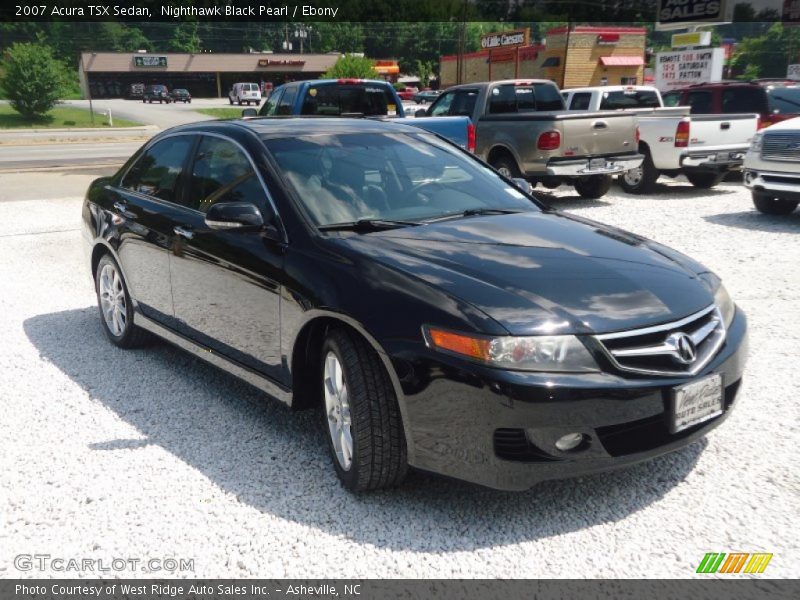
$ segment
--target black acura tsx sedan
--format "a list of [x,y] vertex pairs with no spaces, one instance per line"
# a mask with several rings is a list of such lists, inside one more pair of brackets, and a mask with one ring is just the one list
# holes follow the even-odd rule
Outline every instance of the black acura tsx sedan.
[[168,130],[150,140],[114,176],[94,181],[87,193],[82,217],[103,328],[111,342],[127,349],[157,335],[261,389],[294,408],[321,411],[334,468],[347,489],[368,490],[399,484],[410,467],[500,489],[523,490],[543,480],[586,474],[627,465],[685,447],[725,420],[734,405],[746,358],[746,321],[717,276],[689,257],[636,235],[549,208],[518,182],[504,178],[479,159],[432,134],[408,126],[365,119],[260,119],[197,123]]

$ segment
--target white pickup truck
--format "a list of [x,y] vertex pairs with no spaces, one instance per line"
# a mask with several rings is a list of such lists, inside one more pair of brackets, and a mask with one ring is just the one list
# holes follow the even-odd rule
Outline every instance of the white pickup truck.
[[656,88],[645,86],[603,86],[568,89],[562,91],[568,111],[626,110],[637,113],[640,133],[639,152],[645,156],[641,166],[621,174],[618,181],[625,191],[636,194],[648,193],[654,189],[656,181],[661,174],[674,177],[682,173],[697,188],[711,188],[721,181],[728,171],[740,169],[746,152],[758,128],[758,114],[689,115],[690,107],[676,107],[664,108],[660,93]]
[[776,215],[785,215],[794,211],[800,201],[800,118],[794,118],[773,125],[756,134],[744,160],[744,181],[746,186],[751,189],[752,197],[755,206],[760,212]]

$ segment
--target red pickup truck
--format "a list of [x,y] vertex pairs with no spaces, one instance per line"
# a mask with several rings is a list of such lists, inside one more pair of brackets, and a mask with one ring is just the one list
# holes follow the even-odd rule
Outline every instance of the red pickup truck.
[[756,113],[760,116],[759,129],[781,121],[800,116],[800,82],[768,80],[757,80],[749,82],[741,82],[737,81],[697,84],[681,89],[668,92],[662,95],[664,106],[691,106],[691,114],[715,114]]

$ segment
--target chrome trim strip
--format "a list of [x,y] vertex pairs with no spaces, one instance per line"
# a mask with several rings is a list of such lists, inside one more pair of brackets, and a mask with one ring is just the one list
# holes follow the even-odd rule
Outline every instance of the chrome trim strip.
[[705,308],[680,320],[664,324],[638,329],[595,335],[594,337],[599,340],[623,338],[649,334],[672,329],[679,328],[713,311],[716,307],[713,304]]

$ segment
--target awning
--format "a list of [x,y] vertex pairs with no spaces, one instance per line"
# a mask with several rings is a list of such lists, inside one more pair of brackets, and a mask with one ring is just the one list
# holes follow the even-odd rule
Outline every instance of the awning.
[[644,58],[641,56],[605,56],[600,58],[600,63],[605,66],[644,66]]

